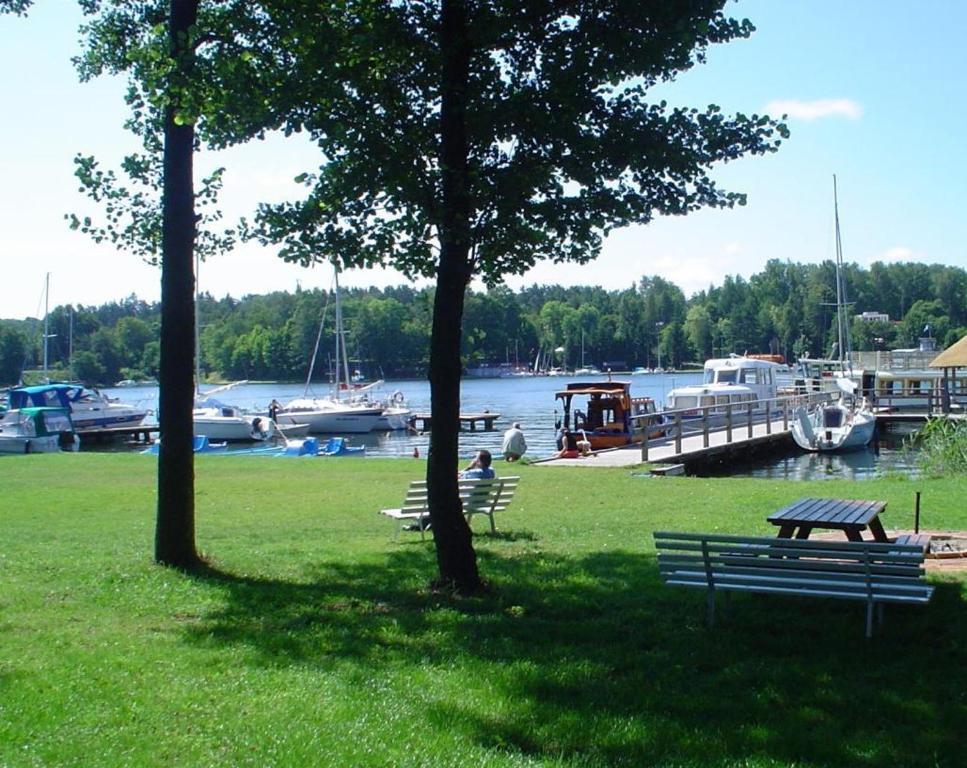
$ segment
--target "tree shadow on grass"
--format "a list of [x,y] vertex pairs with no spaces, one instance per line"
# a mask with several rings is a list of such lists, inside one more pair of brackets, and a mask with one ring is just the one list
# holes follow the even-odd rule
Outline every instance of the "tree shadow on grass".
[[963,724],[967,721],[967,614],[960,584],[939,584],[930,606],[886,608],[886,621],[872,641],[865,640],[862,603],[739,595],[714,629],[705,628],[704,593],[662,586],[653,557],[618,551],[563,558],[538,552],[510,556],[487,549],[479,553],[482,570],[494,581],[491,594],[464,600],[421,589],[434,567],[432,551],[393,551],[384,566],[320,563],[305,584],[239,577],[210,570],[204,577],[226,588],[226,604],[187,630],[190,642],[248,646],[256,663],[328,666],[348,661],[372,668],[412,665],[425,673],[464,664],[468,680],[496,692],[500,707],[481,712],[478,697],[437,698],[421,712],[428,728],[457,732],[491,750],[586,765],[731,765],[753,756],[764,762],[846,766],[959,764]]

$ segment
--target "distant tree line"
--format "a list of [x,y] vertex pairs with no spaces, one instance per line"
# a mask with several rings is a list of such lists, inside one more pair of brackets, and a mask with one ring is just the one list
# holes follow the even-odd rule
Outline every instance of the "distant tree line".
[[[630,367],[678,367],[734,352],[772,352],[789,358],[828,355],[835,337],[835,268],[832,262],[805,265],[773,260],[748,280],[734,276],[687,299],[681,289],[660,277],[644,277],[625,290],[608,291],[598,287],[531,286],[516,292],[504,287],[468,294],[464,316],[463,351],[466,366],[505,363],[532,366],[539,353],[552,364],[574,367],[584,364],[621,363]],[[334,347],[334,298],[329,291],[315,290],[219,299],[204,294],[199,300],[201,368],[208,379],[305,380],[322,323],[314,381],[329,379]],[[855,351],[913,347],[927,326],[943,348],[967,333],[967,271],[956,267],[910,263],[874,263],[869,269],[847,264],[845,274]],[[133,297],[98,307],[58,306],[48,317],[48,366],[55,374],[99,384],[158,376],[160,307]],[[384,289],[343,289],[342,306],[350,366],[368,376],[422,376],[428,361],[433,290],[403,286]],[[17,383],[23,370],[40,368],[43,358],[43,320],[0,321],[0,383]],[[857,319],[864,311],[887,314],[890,321]]]

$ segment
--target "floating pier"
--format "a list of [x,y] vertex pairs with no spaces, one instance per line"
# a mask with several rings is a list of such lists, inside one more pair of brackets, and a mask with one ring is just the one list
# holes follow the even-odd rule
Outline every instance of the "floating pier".
[[104,443],[119,439],[125,439],[146,444],[152,442],[152,435],[160,433],[160,425],[139,425],[137,426],[111,427],[78,430],[76,434],[80,437],[82,447],[87,443]]
[[[481,413],[475,413],[459,414],[460,431],[494,431],[494,421],[500,418],[500,413],[485,411]],[[431,413],[417,413],[411,415],[408,420],[408,424],[411,429],[423,433],[430,432],[432,425]],[[478,430],[478,424],[482,424],[482,428]]]

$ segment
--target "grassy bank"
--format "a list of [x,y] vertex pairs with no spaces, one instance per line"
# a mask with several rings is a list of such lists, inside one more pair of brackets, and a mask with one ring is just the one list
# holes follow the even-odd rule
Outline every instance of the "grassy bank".
[[502,533],[475,538],[482,570],[493,589],[485,598],[456,600],[424,591],[435,565],[432,546],[413,534],[392,544],[393,523],[375,511],[399,503],[408,481],[423,474],[422,460],[323,460],[199,457],[197,464],[197,539],[216,569],[207,577],[189,577],[151,565],[155,461],[143,456],[83,454],[0,458],[0,766],[252,765],[551,766],[910,766],[961,765],[967,707],[967,578],[942,580],[929,607],[887,608],[885,625],[871,643],[863,639],[863,607],[847,602],[739,597],[715,631],[704,628],[704,594],[660,585],[650,535],[656,529],[774,534],[765,515],[803,494],[885,499],[887,527],[911,528],[914,491],[921,489],[924,527],[967,529],[967,480],[790,483],[786,482],[638,477],[628,471],[523,467],[518,498],[498,523]]

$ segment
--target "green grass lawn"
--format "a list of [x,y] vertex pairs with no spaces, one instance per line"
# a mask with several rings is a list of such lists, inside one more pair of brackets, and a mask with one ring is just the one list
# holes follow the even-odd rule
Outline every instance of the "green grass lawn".
[[714,631],[704,625],[704,592],[663,587],[658,578],[651,533],[658,529],[773,535],[766,514],[803,495],[885,499],[885,526],[912,529],[914,492],[922,490],[923,527],[967,529],[967,479],[795,482],[642,477],[630,471],[515,467],[523,478],[517,497],[491,537],[485,519],[475,520],[480,567],[492,590],[482,598],[456,599],[425,590],[436,569],[432,545],[409,533],[393,544],[394,522],[377,514],[378,508],[400,504],[408,481],[423,475],[425,464],[415,460],[307,460],[206,456],[197,458],[197,540],[215,569],[206,577],[191,577],[151,564],[156,459],[134,455],[83,454],[0,458],[0,766],[894,766],[962,766],[967,706],[967,577],[942,579],[928,607],[887,607],[885,624],[866,642],[862,603],[738,596]]

